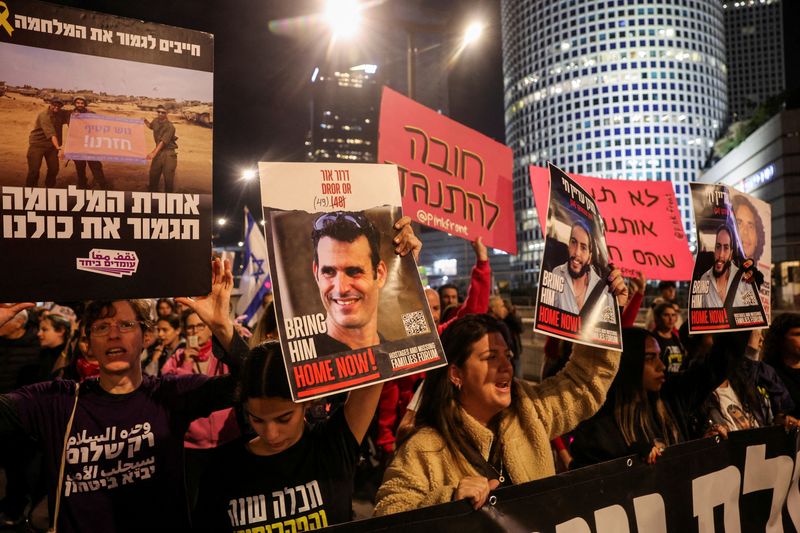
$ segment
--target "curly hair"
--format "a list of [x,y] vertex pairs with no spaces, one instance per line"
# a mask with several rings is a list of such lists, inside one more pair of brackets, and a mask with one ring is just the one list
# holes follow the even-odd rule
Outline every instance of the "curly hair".
[[757,262],[763,253],[766,239],[764,224],[759,213],[747,197],[743,195],[738,194],[732,197],[732,205],[734,212],[734,217],[741,207],[744,207],[750,210],[755,221],[756,245],[752,259]]
[[773,366],[783,366],[783,348],[786,335],[792,328],[800,328],[800,314],[796,313],[784,313],[774,318],[770,326],[767,330],[764,336],[762,349],[765,362]]

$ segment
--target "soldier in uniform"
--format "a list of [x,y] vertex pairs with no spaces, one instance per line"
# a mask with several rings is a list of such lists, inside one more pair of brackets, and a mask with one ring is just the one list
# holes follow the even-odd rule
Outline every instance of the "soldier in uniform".
[[158,105],[157,110],[157,118],[151,122],[145,119],[144,124],[153,131],[153,135],[156,146],[147,158],[151,160],[149,175],[149,192],[158,192],[159,183],[162,173],[164,177],[164,191],[168,193],[173,192],[175,173],[177,165],[177,139],[174,126],[168,119],[168,113],[164,106]]
[[69,112],[62,110],[63,102],[57,95],[50,99],[47,109],[40,112],[36,118],[34,126],[29,136],[29,146],[27,154],[28,171],[25,184],[28,188],[38,186],[39,172],[44,158],[47,168],[45,187],[54,187],[59,168],[59,153],[62,143],[62,133],[63,125],[69,121]]
[[[87,182],[86,171],[87,163],[94,179],[93,185],[98,185],[105,190],[109,188],[105,178],[102,163],[99,161],[94,161],[74,160],[77,177],[77,186],[80,188],[87,188]],[[87,102],[84,96],[75,96],[73,99],[73,114],[91,113],[87,108]]]

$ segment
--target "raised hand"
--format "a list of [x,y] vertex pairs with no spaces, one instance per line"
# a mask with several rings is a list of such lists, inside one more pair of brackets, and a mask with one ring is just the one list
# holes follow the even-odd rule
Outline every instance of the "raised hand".
[[23,303],[4,303],[0,304],[0,326],[4,325],[5,323],[9,321],[21,311],[35,306],[35,304],[31,302],[25,302]]
[[212,282],[211,291],[208,295],[193,298],[185,297],[174,298],[176,301],[187,306],[195,312],[202,321],[210,327],[213,333],[224,348],[228,349],[234,334],[233,322],[230,316],[230,296],[234,284],[230,261],[215,258],[212,262]]
[[399,233],[394,237],[393,242],[395,246],[395,252],[401,256],[405,256],[410,251],[413,255],[415,261],[419,261],[419,254],[422,247],[422,243],[415,235],[411,226],[412,219],[408,216],[404,216],[397,221],[394,225],[394,229]]

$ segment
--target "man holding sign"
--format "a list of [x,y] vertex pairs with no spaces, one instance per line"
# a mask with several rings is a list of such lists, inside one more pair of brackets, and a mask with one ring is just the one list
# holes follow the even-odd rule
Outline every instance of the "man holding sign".
[[[94,179],[93,185],[98,185],[104,189],[108,188],[101,161],[92,160],[88,161],[82,160],[74,160],[77,177],[77,186],[80,188],[87,188],[87,180],[86,171],[87,163]],[[73,100],[74,109],[72,115],[85,114],[94,114],[87,110],[87,104],[86,99],[82,96],[76,96]]]

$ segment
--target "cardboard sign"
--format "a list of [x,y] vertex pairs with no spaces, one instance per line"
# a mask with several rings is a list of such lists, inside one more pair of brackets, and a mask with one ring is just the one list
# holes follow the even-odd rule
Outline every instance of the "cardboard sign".
[[127,162],[131,163],[146,164],[150,149],[146,146],[145,135],[146,127],[142,118],[136,119],[106,116],[89,113],[74,113],[70,115],[68,131],[64,147],[64,158],[70,160]]
[[689,302],[689,333],[732,330],[748,330],[768,327],[768,320],[753,276],[747,270],[747,262],[753,260],[745,255],[733,208],[731,190],[729,186],[691,183],[692,203],[697,229],[697,240],[699,248],[692,277]]
[[513,157],[511,149],[426,107],[387,88],[383,89],[380,116],[378,161],[397,165],[404,211],[420,223],[470,241],[482,236],[484,244],[516,255],[517,250],[513,200]]
[[[5,1],[0,18],[14,30],[0,29],[0,92],[6,93],[0,100],[0,248],[9,259],[0,266],[0,278],[14,281],[0,284],[0,301],[67,301],[153,297],[208,294],[211,279],[212,183],[212,134],[210,118],[213,104],[213,35],[31,0]],[[157,145],[154,134],[167,141],[159,154],[151,161],[146,157]],[[85,109],[74,104],[81,99],[87,104]],[[159,105],[166,109],[166,114],[158,114]],[[145,130],[145,119],[154,126]]]
[[260,163],[261,188],[266,224],[267,247],[280,340],[294,401],[303,401],[353,389],[442,366],[446,362],[413,256],[400,257],[394,253],[395,222],[402,217],[396,167],[389,165],[306,163]]
[[537,292],[534,331],[581,344],[622,351],[621,321],[616,299],[608,287],[607,279],[610,273],[609,254],[605,241],[603,221],[591,196],[559,169],[550,164],[551,183],[548,219],[552,223],[548,226]]
[[[620,180],[605,179],[572,174],[567,175],[590,193],[597,204],[606,226],[606,236],[609,252],[609,260],[627,276],[633,276],[641,270],[648,279],[686,281],[690,279],[693,265],[693,258],[688,246],[672,184],[667,182]],[[541,228],[546,228],[546,208],[549,196],[549,178],[547,169],[530,166],[530,177]]]

